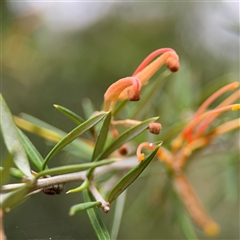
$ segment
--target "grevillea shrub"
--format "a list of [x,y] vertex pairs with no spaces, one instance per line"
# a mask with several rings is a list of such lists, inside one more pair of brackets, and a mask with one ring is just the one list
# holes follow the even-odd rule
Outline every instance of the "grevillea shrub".
[[[1,209],[0,213],[1,223],[0,228],[1,240],[6,239],[3,228],[3,217],[10,211],[19,206],[33,195],[38,194],[58,195],[64,191],[68,194],[82,192],[84,201],[68,207],[70,216],[86,210],[91,224],[98,239],[115,239],[119,228],[119,224],[113,224],[114,229],[111,237],[99,211],[107,213],[111,210],[112,202],[119,199],[130,185],[141,176],[142,172],[146,169],[153,159],[157,160],[162,165],[174,189],[175,197],[179,202],[176,207],[185,206],[179,225],[188,239],[196,239],[196,235],[188,218],[184,215],[186,211],[194,223],[204,231],[207,236],[218,236],[220,228],[218,224],[208,213],[196,194],[189,181],[185,170],[189,161],[193,159],[195,151],[208,147],[214,139],[221,135],[239,128],[239,119],[220,118],[222,114],[238,110],[240,105],[235,103],[239,97],[238,82],[229,83],[215,92],[204,101],[197,110],[195,114],[182,123],[181,129],[177,128],[174,132],[165,133],[173,136],[170,144],[165,145],[161,138],[161,131],[164,126],[164,122],[159,123],[159,116],[148,116],[153,102],[157,101],[157,95],[155,94],[162,82],[172,71],[175,75],[180,68],[179,58],[176,52],[170,48],[164,48],[155,51],[145,58],[133,74],[112,83],[106,91],[103,98],[102,109],[94,111],[85,119],[65,107],[58,105],[53,106],[77,125],[69,134],[40,120],[26,114],[20,117],[12,115],[2,95],[1,98],[1,132],[8,154],[1,160]],[[24,133],[25,131],[36,134],[52,143],[53,147],[47,155],[43,157]],[[76,156],[79,160],[78,164],[65,164],[55,167],[49,167],[49,163],[59,151],[65,151]],[[157,78],[149,81],[164,64],[168,69]],[[66,190],[68,182],[79,182],[79,187]],[[145,119],[137,119],[133,117],[142,112]],[[233,91],[223,100],[218,100],[228,91]],[[149,141],[151,134],[157,135],[154,142]],[[125,119],[125,111],[127,107],[130,118]],[[9,183],[10,176],[14,178],[14,183]],[[116,204],[115,213],[120,206]],[[213,108],[212,103],[217,102]],[[121,207],[120,212],[125,210]]]

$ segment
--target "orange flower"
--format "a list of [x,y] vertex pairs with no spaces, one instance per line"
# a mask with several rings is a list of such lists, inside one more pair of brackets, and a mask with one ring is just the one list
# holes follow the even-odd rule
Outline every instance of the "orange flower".
[[179,149],[184,147],[188,147],[190,152],[191,151],[201,146],[198,141],[198,144],[194,144],[193,142],[198,140],[198,139],[202,139],[202,147],[209,142],[216,134],[216,129],[218,133],[218,136],[220,132],[226,132],[226,129],[231,130],[239,127],[239,119],[236,119],[236,121],[232,121],[221,126],[218,126],[214,131],[214,129],[209,133],[205,133],[211,124],[218,116],[226,111],[230,110],[235,111],[239,109],[240,104],[231,104],[234,102],[240,97],[240,89],[232,94],[226,99],[217,106],[214,110],[205,111],[210,104],[217,98],[227,91],[236,89],[240,83],[234,82],[223,87],[210,96],[199,108],[192,119],[187,125],[181,132],[177,138],[172,141],[172,146],[175,151]]
[[[104,111],[112,111],[117,100],[123,100],[128,99],[131,101],[138,101],[140,98],[140,94],[141,86],[149,80],[165,62],[167,66],[172,72],[176,72],[180,67],[179,60],[178,56],[174,50],[170,48],[162,48],[164,49],[159,49],[155,51],[146,57],[133,74],[133,76],[129,77],[123,78],[113,83],[107,90],[104,95]],[[153,61],[151,60],[161,54],[163,54]]]

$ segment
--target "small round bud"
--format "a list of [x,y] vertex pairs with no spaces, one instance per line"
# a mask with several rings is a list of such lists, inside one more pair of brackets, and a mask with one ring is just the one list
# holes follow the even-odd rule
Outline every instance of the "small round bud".
[[150,123],[148,129],[149,127],[149,131],[150,133],[158,135],[161,131],[162,129],[162,125],[159,123],[158,123],[152,122],[154,123]]
[[123,156],[127,155],[128,153],[128,149],[126,144],[122,145],[118,150],[119,154]]

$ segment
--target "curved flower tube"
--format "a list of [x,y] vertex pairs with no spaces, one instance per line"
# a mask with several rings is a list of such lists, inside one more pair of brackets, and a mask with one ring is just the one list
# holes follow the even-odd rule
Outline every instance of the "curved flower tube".
[[[179,62],[179,58],[176,52],[172,49],[168,48],[163,48],[165,49],[159,49],[152,53],[144,60],[133,74],[133,76],[137,77],[140,81],[142,85],[148,81],[162,66],[165,62],[170,71],[175,72],[179,70],[180,66]],[[126,90],[122,92],[119,96],[119,100],[122,100],[127,99],[127,88]],[[156,56],[160,54],[163,54],[149,64],[148,63]]]
[[[211,123],[217,118],[219,114],[215,114],[211,116],[202,121],[199,125],[199,126],[196,131],[195,135],[198,136],[202,135],[206,130]],[[220,108],[224,106],[226,106],[233,103],[234,102],[239,98],[240,98],[240,89],[232,94],[215,108]]]
[[194,138],[194,137],[191,133],[192,129],[201,121],[205,118],[209,116],[211,116],[215,114],[219,114],[229,110],[235,111],[239,109],[240,109],[240,104],[234,104],[226,106],[223,107],[208,111],[200,115],[192,120],[181,134],[183,138],[187,140],[189,142],[193,140]]
[[[115,82],[108,88],[104,95],[104,111],[107,111],[112,110],[115,104],[115,102],[119,99],[119,95],[125,90],[128,89],[127,92],[127,98],[131,101],[138,101],[140,98],[141,83],[137,77],[126,77]],[[131,86],[132,86],[132,88],[128,88]],[[110,105],[109,107],[109,103],[111,103]]]
[[[171,51],[175,53],[177,53],[171,48],[163,48],[156,50],[147,56],[138,67],[133,74],[133,76],[134,76],[144,69],[154,58],[161,54]],[[173,71],[178,69],[176,69],[172,68]]]

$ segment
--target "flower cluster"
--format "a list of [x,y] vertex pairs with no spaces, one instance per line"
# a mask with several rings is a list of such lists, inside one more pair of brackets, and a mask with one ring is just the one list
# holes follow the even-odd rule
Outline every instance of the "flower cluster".
[[[136,101],[140,100],[140,92],[143,85],[165,64],[171,72],[175,72],[179,70],[180,66],[179,62],[179,58],[177,54],[173,49],[169,48],[163,48],[155,51],[148,55],[142,62],[131,76],[121,79],[113,83],[106,91],[104,95],[104,111],[113,111],[116,103],[118,101],[129,99],[127,100],[131,101]],[[134,120],[128,119],[120,121],[116,121],[115,122],[113,118],[111,122],[113,136],[117,138],[118,133],[115,126],[121,124],[131,126],[137,125],[141,122]],[[161,130],[161,123],[153,123],[149,125],[149,131],[154,134],[159,134]]]
[[[160,148],[157,153],[157,157],[172,171],[173,181],[180,196],[190,215],[197,225],[203,228],[204,232],[209,236],[216,236],[219,231],[218,225],[213,221],[204,208],[195,193],[183,171],[189,157],[197,149],[202,148],[210,143],[212,139],[220,135],[240,127],[240,118],[229,121],[211,129],[211,125],[218,116],[226,111],[232,110],[233,111],[240,109],[240,104],[233,104],[240,96],[240,90],[237,90],[239,84],[238,82],[233,82],[221,88],[209,97],[198,109],[193,117],[177,137],[172,142],[172,146],[170,150],[163,147]],[[236,90],[232,94],[213,109],[211,110],[207,110],[211,103],[224,93],[231,90]],[[152,143],[145,142],[140,144],[137,150],[137,155],[140,162],[144,159],[144,154],[141,152],[143,148],[147,148],[151,150],[155,147]]]
[[[215,119],[221,114],[230,110],[234,111],[240,109],[240,104],[232,104],[240,97],[240,90],[236,91],[218,105],[212,111],[207,108],[219,97],[223,95],[226,91],[235,90],[239,87],[239,82],[233,82],[223,87],[210,96],[199,108],[189,122],[180,133],[173,141],[169,150],[163,147],[158,150],[157,156],[166,166],[170,170],[174,185],[190,215],[197,225],[201,227],[208,236],[216,236],[219,231],[219,227],[211,218],[207,213],[195,193],[183,171],[189,157],[196,149],[201,148],[209,144],[214,137],[240,127],[240,118],[232,120],[213,128],[211,126]],[[180,68],[178,56],[174,50],[169,48],[164,48],[155,51],[148,56],[139,66],[133,74],[133,75],[119,80],[112,84],[105,93],[104,98],[104,111],[113,111],[117,101],[123,100],[138,101],[140,98],[140,92],[142,87],[156,72],[165,62],[170,71],[175,72]],[[138,124],[139,121],[129,119],[118,121],[111,120],[113,136],[117,137],[118,133],[114,126],[120,124],[132,126]],[[153,143],[143,142],[137,147],[137,155],[139,162],[144,161],[144,154],[141,149],[146,148],[152,150],[156,147]],[[160,133],[162,126],[158,123],[152,123],[149,127],[149,132],[156,134]],[[125,148],[123,147],[121,149],[125,154]],[[151,61],[156,57],[155,61]]]

